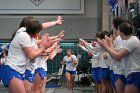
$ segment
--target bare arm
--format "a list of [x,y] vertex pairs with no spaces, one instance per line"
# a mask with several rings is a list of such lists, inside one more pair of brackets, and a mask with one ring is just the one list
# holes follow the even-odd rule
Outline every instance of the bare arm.
[[74,57],[74,60],[71,56],[72,62],[74,64],[78,64],[78,59],[77,58],[75,59]]
[[88,51],[85,47],[80,44],[78,44],[79,47],[86,52],[88,52]]
[[119,51],[118,52],[108,47],[107,46],[106,50],[114,59],[118,61],[128,54],[129,53],[128,50],[127,50],[123,48]]
[[54,49],[58,46],[58,42],[55,42],[52,46],[44,51],[45,52],[49,53],[53,52]]
[[59,50],[59,48],[57,48],[49,55],[49,59],[51,59],[52,60],[57,54]]
[[66,62],[65,61],[61,61],[61,63],[63,66]]
[[49,37],[49,39],[54,40],[60,38],[61,40],[64,36],[64,30],[62,30],[58,35]]
[[63,20],[62,21],[62,16],[57,16],[57,17],[56,21],[54,21],[42,23],[43,29],[48,29],[48,28],[53,26],[62,24]]
[[113,49],[107,46],[104,42],[101,41],[99,42],[101,47],[109,53],[110,55],[111,56],[116,60],[118,61],[128,54],[129,54],[129,51],[123,48],[118,51],[116,51]]
[[100,49],[92,46],[93,45],[89,44],[87,45],[86,46],[86,47],[89,51],[98,52],[100,51]]
[[46,49],[50,47],[50,45],[51,47],[53,42],[50,40],[49,41],[48,34],[45,34],[42,38],[42,44],[41,42],[40,48],[36,49],[32,46],[30,47],[23,47],[23,50],[28,58],[31,59],[37,58],[36,57],[41,55],[44,51]]
[[78,60],[73,60],[73,64],[78,64]]
[[33,47],[24,47],[23,49],[26,55],[29,59],[33,59],[36,58],[36,57],[41,55],[45,49],[45,47],[42,47],[38,49],[34,49]]
[[95,52],[99,52],[99,49],[94,47],[86,41],[82,39],[79,39],[79,41],[80,41],[82,46],[83,46],[89,51]]

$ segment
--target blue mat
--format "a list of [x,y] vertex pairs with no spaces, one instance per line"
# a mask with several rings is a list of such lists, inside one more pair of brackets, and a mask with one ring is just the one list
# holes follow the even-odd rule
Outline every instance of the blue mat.
[[62,85],[60,84],[61,85],[55,84],[46,84],[47,89],[48,88],[52,88],[59,87]]
[[58,79],[53,79],[51,80],[47,82],[46,81],[46,86],[47,88],[51,88],[60,87],[61,86],[61,82],[60,84]]

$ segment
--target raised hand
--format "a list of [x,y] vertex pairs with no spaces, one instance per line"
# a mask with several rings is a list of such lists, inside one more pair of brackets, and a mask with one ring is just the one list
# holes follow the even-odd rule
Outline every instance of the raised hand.
[[57,51],[57,53],[61,53],[62,52],[62,48],[59,48]]
[[61,63],[63,66],[66,62],[65,61],[61,61]]
[[46,33],[42,36],[42,42],[41,46],[45,47],[45,49],[46,49],[52,46],[53,42],[53,41],[49,39],[49,35],[50,34]]
[[59,33],[58,38],[63,39],[64,37],[64,32],[66,31],[63,30]]
[[98,42],[101,48],[105,49],[105,51],[107,47],[108,47],[106,42],[103,38],[103,40],[99,40]]
[[106,35],[105,38],[106,42],[111,43],[113,42],[112,38],[111,38]]
[[56,20],[56,24],[59,25],[63,23],[62,16],[57,16]]
[[44,52],[50,53],[58,46],[58,42],[55,42],[51,47],[47,48]]
[[83,46],[89,45],[88,44],[88,42],[80,38],[79,41],[79,43]]

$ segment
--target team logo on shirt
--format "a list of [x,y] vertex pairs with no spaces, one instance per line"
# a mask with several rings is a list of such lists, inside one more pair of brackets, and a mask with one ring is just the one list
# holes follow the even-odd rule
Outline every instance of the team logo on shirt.
[[67,64],[71,64],[72,62],[71,61],[67,61]]
[[45,0],[31,0],[31,1],[34,5],[38,6]]

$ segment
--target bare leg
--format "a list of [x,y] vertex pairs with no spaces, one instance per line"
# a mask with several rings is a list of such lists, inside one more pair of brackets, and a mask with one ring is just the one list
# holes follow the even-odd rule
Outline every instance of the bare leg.
[[26,92],[27,93],[32,93],[32,89],[31,91],[33,84],[33,83],[28,82],[30,81],[25,80],[23,81]]
[[103,80],[101,81],[102,93],[108,93],[109,91],[109,86],[108,88],[109,83],[108,85],[108,80]]
[[132,85],[126,85],[125,89],[125,93],[140,93],[140,91],[135,85],[131,84]]
[[98,93],[98,84],[95,83],[95,93]]
[[35,81],[34,85],[32,89],[33,93],[39,93],[40,91],[41,83],[41,79],[39,74],[37,73],[35,77]]
[[65,76],[67,80],[68,93],[70,93],[71,87],[71,80],[70,73],[68,73],[66,72]]
[[113,93],[113,89],[111,85],[111,82],[109,80],[109,93]]
[[100,82],[98,85],[97,83],[98,91],[97,89],[98,93],[102,93],[102,89],[101,84]]
[[18,79],[14,77],[10,82],[9,87],[8,85],[9,91],[11,93],[26,93],[26,91],[23,83],[22,80]]
[[73,89],[74,85],[75,75],[71,75],[71,81],[72,93],[74,90]]
[[117,93],[124,93],[125,87],[124,82],[123,84],[122,80],[118,79],[115,83]]
[[42,81],[42,88],[41,93],[45,93],[45,90],[47,77],[45,77]]

